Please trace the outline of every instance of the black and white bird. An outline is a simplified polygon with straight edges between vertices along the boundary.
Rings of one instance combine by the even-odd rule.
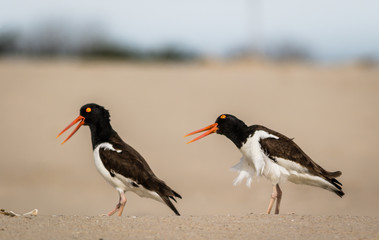
[[[264,176],[273,183],[273,189],[270,202],[266,213],[269,214],[276,200],[275,214],[279,213],[282,192],[279,185],[287,180],[297,184],[303,184],[320,187],[333,192],[342,197],[344,193],[341,188],[342,184],[335,178],[342,174],[340,171],[332,172],[327,171],[317,164],[307,155],[302,150],[293,140],[277,132],[260,125],[247,126],[244,122],[232,115],[227,114],[223,114],[219,116],[214,124],[188,134],[184,137],[206,131],[206,132],[188,143],[193,142],[210,134],[215,133],[223,135],[230,139],[242,153],[242,157],[239,163],[232,167],[232,170],[238,171],[239,175],[234,181],[234,186],[240,183],[247,177],[246,185],[249,187],[254,176]]]
[[[75,129],[62,143],[66,142],[82,125],[88,125],[90,129],[95,163],[97,169],[100,173],[119,193],[119,202],[114,209],[107,214],[110,216],[117,212],[121,217],[126,201],[125,192],[131,191],[142,197],[150,198],[166,204],[176,215],[180,215],[170,199],[176,201],[175,197],[180,198],[182,197],[173,190],[155,175],[143,157],[134,149],[123,141],[110,125],[110,115],[108,110],[101,106],[91,103],[81,107],[79,116],[60,133],[58,137],[75,124],[79,122]]]

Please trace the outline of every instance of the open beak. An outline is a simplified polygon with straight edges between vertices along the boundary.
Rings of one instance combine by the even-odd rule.
[[[208,132],[206,132],[194,139],[187,143],[188,144],[192,142],[196,141],[206,136],[216,132],[218,129],[218,123],[214,123],[206,127],[190,133],[184,136],[185,137],[201,132],[206,131]]]
[[[78,116],[77,118],[64,129],[60,132],[56,138],[57,138],[61,135],[67,130],[77,123],[78,121],[79,123],[74,130],[62,143],[62,144],[64,143],[72,137],[76,132],[84,123],[85,118],[82,116]]]

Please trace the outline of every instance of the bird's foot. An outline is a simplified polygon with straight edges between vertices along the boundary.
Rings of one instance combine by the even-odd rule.
[[[106,215],[111,216],[118,211],[119,211],[120,207],[121,207],[121,203],[118,203],[116,206],[116,208],[108,213],[108,214]]]

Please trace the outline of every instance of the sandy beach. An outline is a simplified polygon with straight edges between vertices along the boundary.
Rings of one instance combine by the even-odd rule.
[[[134,216],[124,217],[90,216],[46,216],[10,218],[0,216],[0,239],[58,239],[104,239],[180,239],[282,239],[286,240],[295,239],[343,239],[347,240],[354,239],[379,239],[379,217],[371,217],[345,216],[338,215],[332,216],[300,215],[290,214],[280,215],[251,214],[247,215],[223,215],[189,216],[178,217],[174,216],[148,216],[138,217]]]
[[[1,162],[0,171],[0,208],[17,212],[26,212],[36,208],[40,211],[37,217],[9,217],[0,215],[0,239],[75,239],[150,239],[278,239],[324,239],[329,238],[352,239],[378,239],[379,156],[378,145],[379,124],[379,68],[358,65],[330,66],[317,66],[297,63],[277,64],[255,61],[181,63],[171,64],[54,60],[44,60],[2,59],[0,63],[0,107],[2,111],[0,129]],[[228,169],[239,161],[241,154],[227,138],[215,134],[189,145],[183,135],[212,123],[222,113],[234,114],[249,125],[260,124],[294,138],[296,143],[314,160],[329,171],[342,171],[341,181],[346,194],[342,199],[330,192],[317,188],[289,183],[282,185],[283,197],[280,216],[264,216],[271,192],[271,183],[263,178],[255,180],[249,189],[244,184],[234,187],[232,183],[237,174]],[[98,217],[115,207],[119,195],[98,173],[94,165],[89,130],[83,126],[71,140],[61,146],[64,137],[56,139],[56,135],[78,115],[81,105],[94,101],[110,110],[112,125],[123,139],[142,154],[158,177],[184,197],[175,205],[183,216],[177,217],[164,205],[149,199],[142,199],[131,193],[126,194],[128,201],[122,218]]]

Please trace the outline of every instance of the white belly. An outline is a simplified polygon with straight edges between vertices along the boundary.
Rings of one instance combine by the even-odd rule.
[[[246,177],[247,179],[246,184],[249,188],[254,177],[258,177],[263,176],[272,182],[272,184],[277,184],[285,182],[289,177],[292,174],[284,168],[278,165],[266,156],[265,155],[261,157],[265,164],[257,170],[253,163],[252,165],[253,159],[246,159],[246,157],[242,157],[239,163],[232,167],[232,170],[239,172],[238,177],[234,180],[233,184],[236,185],[240,184]]]

